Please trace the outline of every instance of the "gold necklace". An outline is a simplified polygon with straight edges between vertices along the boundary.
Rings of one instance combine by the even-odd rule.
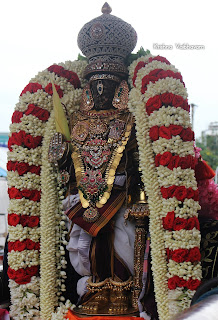
[[[114,121],[114,126],[110,126],[110,129],[106,143],[104,139],[100,139],[96,138],[88,140],[84,144],[80,143],[73,143],[73,148],[72,157],[75,169],[75,173],[81,202],[83,207],[88,209],[88,211],[84,213],[87,221],[94,222],[98,217],[96,207],[101,208],[107,201],[110,197],[111,191],[112,190],[115,177],[115,173],[123,154],[123,152],[130,136],[133,122],[133,117],[128,112],[124,116],[125,122],[118,118],[111,120]],[[101,143],[104,143],[105,150],[103,147],[105,153],[108,149],[112,149],[107,160],[108,166],[101,172],[100,168],[102,165],[102,158],[100,157],[100,165],[93,169],[93,163],[87,165],[87,158],[85,162],[82,153],[85,147],[90,148],[90,143],[95,150],[100,153],[98,155],[102,156],[101,151]],[[120,135],[118,134],[116,129],[120,129]],[[104,177],[102,176],[104,172]]]

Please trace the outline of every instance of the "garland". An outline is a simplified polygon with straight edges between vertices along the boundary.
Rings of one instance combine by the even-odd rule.
[[[150,226],[152,257],[152,267],[157,305],[160,319],[165,319],[189,306],[191,298],[200,282],[201,274],[199,248],[200,241],[199,224],[197,219],[198,201],[198,193],[194,173],[193,133],[190,128],[186,90],[180,72],[164,58],[149,55],[134,61],[130,67],[130,83],[132,87],[129,99],[129,107],[135,116],[141,168],[150,210]],[[63,191],[57,182],[57,174],[47,161],[48,144],[54,131],[54,123],[52,109],[52,90],[50,79],[52,73],[57,92],[67,109],[68,115],[79,108],[82,87],[86,84],[82,77],[86,62],[76,61],[52,66],[37,75],[22,92],[12,118],[11,132],[9,140],[8,169],[10,205],[8,218],[9,226],[9,267],[8,271],[12,301],[11,316],[15,319],[44,319],[61,318],[60,309],[55,317],[54,310],[64,299],[61,293],[65,291],[64,281],[66,277],[64,254],[65,235],[63,210],[62,205]],[[41,246],[39,258],[39,243],[41,239]],[[39,279],[42,279],[40,288]]]
[[[201,280],[200,251],[200,234],[197,213],[199,209],[197,184],[194,174],[195,159],[193,146],[194,134],[190,128],[189,111],[187,100],[187,94],[181,74],[164,58],[159,56],[155,57],[151,56],[140,57],[130,65],[130,82],[132,89],[130,94],[129,107],[136,119],[137,138],[139,147],[140,165],[150,208],[150,226],[152,257],[152,267],[157,305],[160,319],[167,319],[184,309],[189,307],[191,299]]]
[[[61,202],[63,195],[63,190],[57,185],[55,173],[47,161],[48,142],[54,130],[54,117],[49,113],[53,110],[52,97],[51,74],[54,79],[56,89],[62,101],[67,107],[68,114],[77,109],[80,103],[81,91],[80,87],[84,85],[82,74],[87,63],[75,61],[50,67],[33,78],[21,93],[19,101],[12,116],[12,123],[10,127],[8,162],[7,166],[8,172],[8,181],[10,202],[8,218],[9,230],[9,240],[8,245],[9,249],[8,258],[9,267],[8,272],[11,295],[11,316],[15,319],[49,319],[54,309],[63,299],[62,292],[66,290],[64,283],[66,276],[65,269],[66,263],[62,244],[66,244],[65,237],[65,225]],[[40,278],[42,279],[40,288]]]

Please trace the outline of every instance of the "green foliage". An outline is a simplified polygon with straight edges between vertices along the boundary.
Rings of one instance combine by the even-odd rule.
[[[205,138],[204,144],[198,140],[196,142],[197,147],[199,147],[202,149],[201,154],[203,160],[207,161],[207,162],[215,171],[218,166],[218,136],[207,135]]]
[[[136,54],[131,53],[126,59],[125,64],[128,66],[135,60],[142,56],[144,56],[150,54],[150,52],[147,48],[146,52],[143,47],[140,47],[140,48]]]
[[[77,59],[77,60],[81,61],[85,61],[88,62],[88,59],[84,56],[82,56],[79,52]]]

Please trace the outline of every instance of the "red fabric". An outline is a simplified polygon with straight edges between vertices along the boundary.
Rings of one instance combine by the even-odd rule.
[[[9,312],[5,309],[0,309],[0,320],[10,320]]]
[[[110,315],[102,316],[94,316],[82,317],[82,318],[76,315],[76,314],[69,310],[65,318],[71,320],[77,320],[81,319],[86,320],[123,320],[121,319],[128,320],[142,320],[144,319],[140,317],[124,316],[112,316],[114,315],[108,316]]]
[[[206,179],[212,179],[215,175],[215,173],[211,167],[203,160],[199,160],[195,167],[195,172],[196,180],[198,181]]]

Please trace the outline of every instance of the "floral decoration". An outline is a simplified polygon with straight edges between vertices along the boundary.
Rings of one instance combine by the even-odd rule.
[[[144,56],[133,62],[130,68],[130,81],[131,87],[129,107],[134,114],[136,121],[137,138],[139,147],[140,166],[150,209],[150,224],[152,265],[155,293],[157,303],[159,318],[166,320],[180,311],[188,307],[195,291],[201,282],[200,249],[200,239],[199,222],[197,218],[197,212],[200,207],[198,203],[199,194],[194,173],[196,161],[193,148],[194,134],[191,128],[189,117],[189,108],[186,89],[181,74],[169,61],[162,57]]]
[[[66,234],[64,216],[62,212],[62,202],[63,192],[56,182],[56,173],[48,164],[47,155],[49,140],[54,130],[54,119],[51,115],[53,107],[51,78],[52,78],[62,103],[66,104],[66,109],[69,114],[79,107],[81,94],[81,84],[84,85],[84,80],[80,79],[86,64],[85,62],[75,61],[52,66],[38,74],[24,89],[20,95],[19,101],[12,116],[12,123],[10,127],[8,162],[7,166],[8,172],[8,190],[10,199],[8,219],[9,231],[8,254],[9,267],[8,272],[11,295],[11,316],[15,319],[50,319],[57,305],[64,299],[62,293],[66,290],[64,283],[66,276],[65,270],[66,264],[63,247],[66,243],[65,236]],[[44,191],[47,185],[51,197],[45,199]],[[51,212],[46,204],[55,206],[51,216]],[[40,287],[40,278],[44,279]]]

